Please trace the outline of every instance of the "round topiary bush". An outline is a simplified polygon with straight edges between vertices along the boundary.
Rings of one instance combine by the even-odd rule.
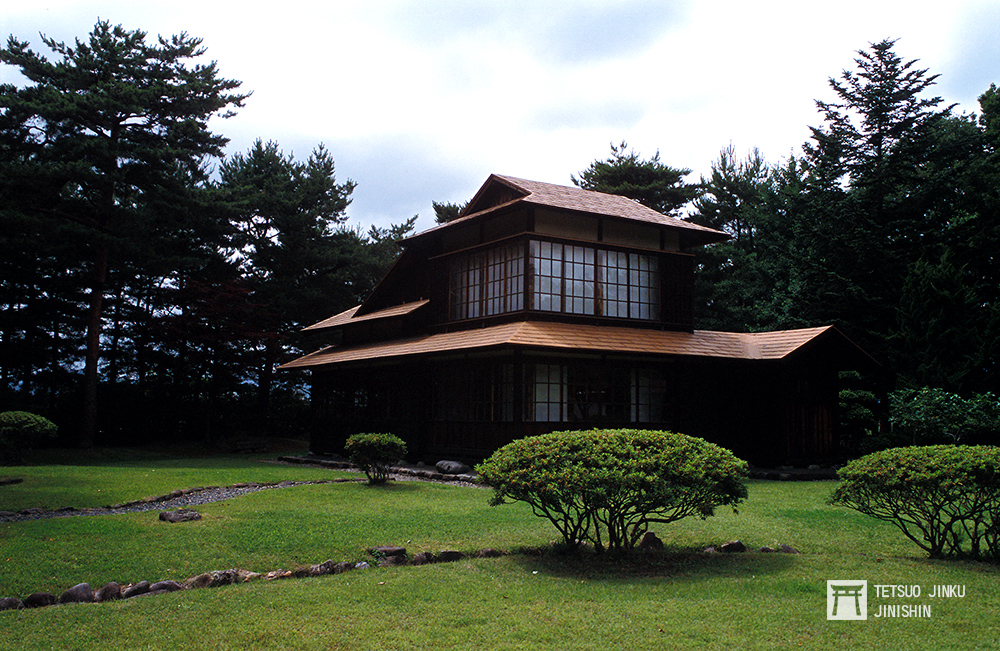
[[[639,542],[651,523],[669,523],[689,516],[709,517],[717,506],[734,506],[747,497],[745,482],[747,464],[722,447],[697,438],[671,432],[621,429],[559,432],[521,439],[501,448],[476,468],[481,481],[494,489],[493,506],[517,500],[529,503],[535,515],[546,518],[556,527],[569,547],[589,540],[599,550],[629,551]]]
[[[407,450],[406,442],[396,436],[388,433],[367,433],[356,434],[348,438],[345,444],[345,451],[350,462],[356,465],[363,470],[368,478],[369,484],[384,484],[389,478],[389,470],[392,464],[405,457]]]
[[[831,496],[831,503],[848,507],[875,518],[890,522],[932,557],[953,556],[1000,558],[1000,447],[939,445],[895,448],[871,454],[850,462],[839,471],[842,480]]]
[[[44,417],[26,411],[10,411],[0,413],[0,464],[7,465],[21,463],[24,451],[48,440],[54,439],[58,429],[56,425]]]

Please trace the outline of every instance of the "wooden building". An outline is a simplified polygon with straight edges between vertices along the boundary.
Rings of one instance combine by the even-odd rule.
[[[324,333],[337,343],[284,365],[284,369],[311,369],[317,426],[311,443],[314,453],[340,453],[345,437],[357,432],[390,431],[407,441],[413,458],[481,458],[515,438],[557,430],[608,426],[668,429],[713,440],[759,466],[830,461],[838,456],[838,374],[840,370],[877,368],[876,363],[832,326],[752,334],[694,330],[692,317],[693,249],[727,239],[726,234],[652,211],[629,198],[493,174],[458,219],[410,237],[397,263],[363,304],[306,329]]]

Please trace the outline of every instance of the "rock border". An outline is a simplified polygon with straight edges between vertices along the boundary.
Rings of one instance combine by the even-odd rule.
[[[390,473],[422,480],[470,485],[478,487],[484,487],[474,473],[448,473],[440,472],[436,464],[432,469],[418,465],[414,466],[398,464],[390,468]],[[322,457],[310,454],[306,456],[296,456],[284,455],[277,458],[279,462],[297,465],[309,465],[327,468],[354,471],[361,471],[356,465],[342,459]],[[460,463],[448,461],[439,463]]]
[[[208,571],[188,578],[183,581],[165,580],[154,582],[143,580],[125,585],[112,581],[95,591],[88,583],[77,584],[57,595],[45,592],[35,592],[22,599],[15,597],[0,598],[0,611],[42,607],[72,603],[98,603],[149,596],[184,590],[212,588],[261,580],[268,581],[296,578],[315,577],[332,574],[341,574],[349,571],[369,569],[371,565],[366,561],[351,562],[347,561],[337,562],[331,559],[318,564],[287,569],[279,569],[261,573],[239,568]],[[444,550],[437,553],[421,552],[410,559],[404,547],[378,546],[366,550],[379,567],[410,565],[417,566],[432,563],[454,562],[471,556],[459,551]],[[483,549],[471,554],[472,558],[494,558],[507,554],[496,549]]]

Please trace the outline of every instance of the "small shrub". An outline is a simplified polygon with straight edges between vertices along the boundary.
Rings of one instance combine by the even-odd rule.
[[[372,433],[370,434],[357,434],[348,438],[345,445],[345,450],[351,463],[360,467],[366,474],[369,484],[384,484],[389,478],[389,470],[392,464],[405,456],[407,452],[407,447],[404,441],[394,435],[386,433]]]
[[[57,431],[57,426],[47,419],[29,412],[19,411],[9,411],[0,414],[0,464],[7,465],[21,463],[23,452],[47,440],[55,439]]]
[[[631,551],[652,523],[669,523],[689,516],[708,517],[721,505],[736,505],[748,495],[744,480],[747,473],[746,463],[721,447],[696,438],[669,432],[641,430],[593,430],[559,432],[521,439],[502,448],[477,467],[480,480],[494,489],[492,506],[518,500],[529,504],[535,515],[548,519],[562,535],[564,544],[572,547],[589,540],[600,550]]]
[[[832,494],[830,501],[895,525],[911,540],[933,557],[956,556],[1000,558],[1000,446],[958,446],[940,445],[889,449],[854,460],[840,470],[841,483]]]

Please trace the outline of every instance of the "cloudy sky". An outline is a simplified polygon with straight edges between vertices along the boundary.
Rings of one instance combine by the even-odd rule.
[[[819,120],[814,99],[833,99],[827,80],[854,66],[856,51],[885,38],[899,39],[894,51],[940,77],[934,91],[962,112],[978,112],[977,97],[1000,78],[1000,4],[994,0],[924,0],[842,0],[836,3],[807,0],[510,0],[225,1],[37,0],[0,5],[0,36],[12,34],[44,51],[38,33],[66,41],[86,36],[98,18],[155,35],[184,32],[204,39],[208,59],[217,60],[222,76],[239,80],[254,94],[236,117],[212,125],[231,140],[228,152],[245,151],[256,138],[273,141],[302,160],[321,142],[334,154],[339,178],[357,181],[349,222],[360,227],[397,223],[419,213],[418,231],[433,225],[432,201],[466,201],[492,172],[569,185],[570,177],[610,153],[610,143],[624,141],[645,157],[659,151],[665,164],[695,170],[687,180],[695,182],[730,143],[741,157],[756,146],[771,163],[795,154]],[[0,67],[0,82],[21,83],[12,68]]]

